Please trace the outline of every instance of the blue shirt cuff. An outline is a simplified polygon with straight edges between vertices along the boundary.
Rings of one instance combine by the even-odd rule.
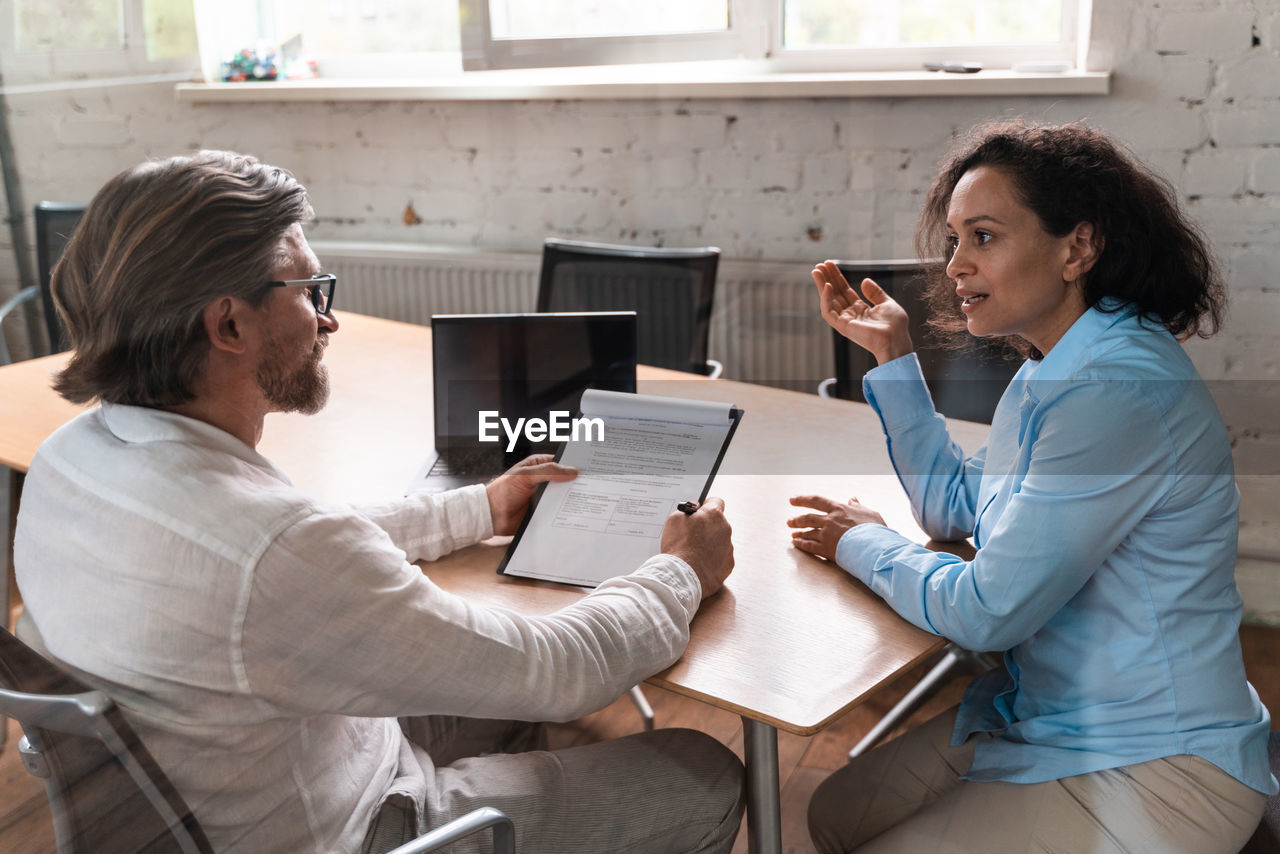
[[[844,533],[837,544],[835,556],[837,565],[866,585],[874,592],[883,597],[888,589],[887,581],[877,584],[875,568],[879,557],[888,546],[903,540],[902,535],[882,525],[871,523],[855,525]]]
[[[886,431],[924,416],[932,415],[935,410],[917,358],[913,352],[871,369],[863,377],[863,390],[865,399],[876,410]]]

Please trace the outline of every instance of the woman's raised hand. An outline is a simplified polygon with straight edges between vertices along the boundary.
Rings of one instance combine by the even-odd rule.
[[[914,347],[910,337],[908,316],[905,310],[871,279],[862,279],[861,296],[849,284],[835,262],[828,260],[815,266],[812,275],[819,292],[821,313],[824,320],[840,334],[871,352],[880,365],[914,351]]]

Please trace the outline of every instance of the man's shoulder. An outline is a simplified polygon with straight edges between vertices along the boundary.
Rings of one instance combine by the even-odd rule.
[[[122,430],[117,413],[97,408],[81,414],[50,436],[36,454],[25,489],[45,495],[59,516],[73,516],[80,511],[120,515],[122,523],[140,531],[149,528],[164,529],[227,554],[252,550],[254,544],[317,510],[313,498],[296,488],[266,460],[245,447],[242,452],[198,431],[184,431],[161,419],[135,418]]]

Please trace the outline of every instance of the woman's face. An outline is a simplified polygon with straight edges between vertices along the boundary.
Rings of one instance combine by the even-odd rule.
[[[945,271],[960,295],[969,333],[982,337],[1021,336],[1045,355],[1086,310],[1079,279],[1092,263],[1092,227],[1084,222],[1066,236],[1056,238],[1044,229],[1034,212],[1019,202],[1012,182],[1000,168],[980,166],[965,173],[953,192],[947,214],[948,240],[953,253]],[[1088,262],[1082,266],[1082,255],[1088,255]]]

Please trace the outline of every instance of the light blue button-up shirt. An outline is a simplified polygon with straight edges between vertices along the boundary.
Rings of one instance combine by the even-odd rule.
[[[937,540],[973,537],[978,550],[973,561],[929,551],[883,526],[865,523],[847,531],[837,546],[836,563],[868,585],[908,621],[972,650],[1005,650],[1004,666],[975,681],[964,695],[952,741],[958,744],[975,731],[1001,731],[1001,736],[978,745],[967,780],[1038,782],[1180,754],[1199,755],[1256,790],[1273,795],[1278,790],[1266,756],[1270,717],[1245,677],[1237,632],[1243,607],[1234,579],[1239,502],[1228,438],[1216,406],[1187,356],[1170,333],[1117,302],[1085,312],[1043,360],[1024,363],[998,405],[986,446],[969,458],[950,438],[932,404],[914,354],[875,368],[864,379],[865,396],[880,416],[896,471],[924,531]]]

